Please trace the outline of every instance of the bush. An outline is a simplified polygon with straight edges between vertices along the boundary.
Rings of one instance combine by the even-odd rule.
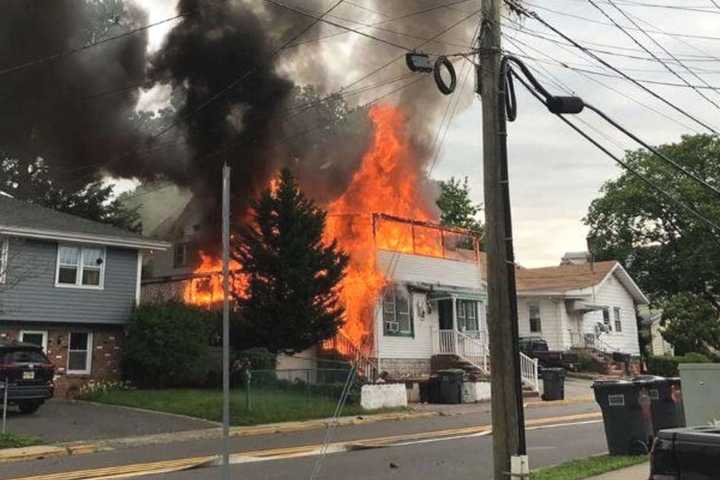
[[[711,361],[708,357],[700,353],[690,352],[682,356],[652,356],[648,358],[647,367],[648,373],[666,377],[675,377],[679,375],[679,364],[686,363],[710,363]]]
[[[210,312],[176,302],[142,305],[134,310],[127,331],[125,342],[123,361],[123,371],[126,378],[139,387],[162,388],[203,385],[208,371],[208,352],[210,325],[213,316]]]
[[[580,372],[585,372],[604,373],[604,369],[603,365],[596,360],[591,353],[584,351],[578,351],[577,354],[576,369]]]

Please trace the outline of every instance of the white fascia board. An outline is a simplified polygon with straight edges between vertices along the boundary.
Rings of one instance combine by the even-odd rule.
[[[73,242],[108,246],[134,248],[140,249],[163,250],[170,248],[171,244],[167,242],[150,239],[128,239],[119,237],[47,230],[35,229],[12,226],[0,225],[0,235],[28,238],[33,238],[66,242]]]

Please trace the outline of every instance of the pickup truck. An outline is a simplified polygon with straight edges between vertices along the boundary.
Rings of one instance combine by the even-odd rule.
[[[694,427],[660,430],[654,442],[651,454],[651,467],[650,480],[715,480],[720,478],[720,427],[707,426]]]
[[[577,362],[577,356],[574,352],[550,351],[546,340],[541,337],[530,336],[519,338],[519,347],[521,352],[532,358],[536,358],[542,367],[560,367],[572,369]]]

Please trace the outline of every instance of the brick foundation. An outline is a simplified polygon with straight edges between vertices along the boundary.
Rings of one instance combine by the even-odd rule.
[[[19,340],[21,330],[43,331],[47,332],[47,356],[56,367],[55,386],[55,398],[72,398],[81,386],[91,381],[115,381],[121,378],[120,366],[122,341],[124,336],[123,328],[119,326],[93,325],[86,326],[46,324],[27,324],[3,322],[0,326],[0,340]],[[85,375],[67,374],[68,350],[69,333],[74,331],[89,332],[93,333],[92,349],[91,374]]]
[[[387,372],[390,379],[420,379],[429,377],[431,370],[431,361],[429,358],[421,359],[407,359],[385,358],[381,358],[380,363],[380,372]]]

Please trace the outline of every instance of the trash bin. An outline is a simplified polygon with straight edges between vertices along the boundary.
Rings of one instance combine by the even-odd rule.
[[[442,399],[440,389],[440,378],[437,376],[431,376],[425,386],[425,397],[424,401],[433,404],[442,403]],[[421,398],[422,396],[422,389],[421,391]]]
[[[564,399],[564,392],[565,370],[562,368],[545,368],[542,370],[543,388],[543,393],[541,398],[545,401],[562,400]]]
[[[684,412],[682,406],[682,398],[680,382],[680,378],[667,378],[658,376],[646,375],[634,377],[633,382],[645,389],[650,400],[650,404],[653,432],[655,436],[659,430],[672,428],[685,427],[685,423]]]
[[[625,455],[648,454],[653,434],[652,417],[649,397],[647,391],[647,385],[641,381],[633,382],[622,380],[596,380],[592,386],[596,400],[602,410],[605,431],[609,454],[614,455]]]
[[[460,369],[449,369],[438,372],[440,388],[440,403],[449,404],[457,404],[462,403],[462,391],[464,371]]]

